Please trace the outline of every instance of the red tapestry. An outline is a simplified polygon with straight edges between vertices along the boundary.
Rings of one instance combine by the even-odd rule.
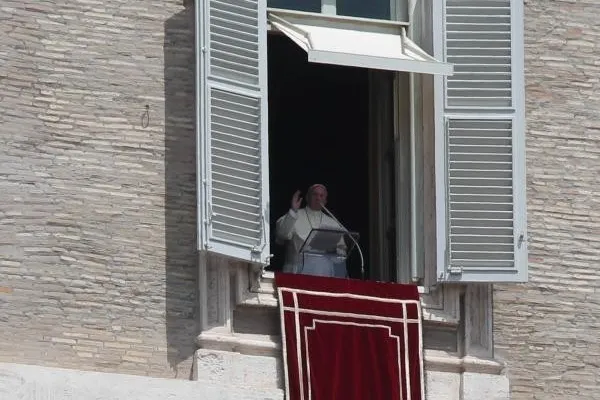
[[[417,286],[291,274],[278,273],[275,278],[279,296],[286,384],[286,400],[330,400],[335,399],[354,400],[424,400],[421,311]]]

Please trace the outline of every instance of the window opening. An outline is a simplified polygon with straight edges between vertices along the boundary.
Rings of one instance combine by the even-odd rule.
[[[268,38],[269,66],[269,139],[271,250],[274,255],[270,268],[279,270],[283,263],[283,247],[275,244],[275,221],[289,210],[292,195],[298,188],[304,195],[309,184],[320,183],[327,185],[329,193],[328,206],[348,229],[360,232],[360,243],[365,255],[365,269],[368,269],[369,232],[368,161],[369,104],[368,69],[309,63],[305,52],[284,35],[272,34]],[[351,277],[360,277],[360,263],[356,255],[349,259],[349,272]]]

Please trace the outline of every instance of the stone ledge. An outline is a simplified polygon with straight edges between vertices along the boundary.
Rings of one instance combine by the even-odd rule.
[[[241,334],[206,331],[197,336],[196,343],[199,348],[239,353],[247,355],[251,355],[275,357],[282,357],[281,337],[272,335]]]
[[[249,355],[256,355],[276,357],[282,357],[281,337],[272,335],[234,334],[206,331],[196,337],[196,343],[200,348],[234,352]],[[480,358],[471,356],[460,357],[448,352],[433,350],[424,350],[425,371],[434,371],[458,373],[466,372],[495,375],[504,375],[506,365],[496,360]]]
[[[496,375],[503,375],[505,371],[506,365],[496,360],[479,358],[471,356],[460,357],[447,352],[431,350],[424,350],[425,365],[424,366],[426,371],[434,371],[458,373],[470,372],[474,373]]]
[[[262,292],[258,292],[256,293],[251,293],[254,295],[241,302],[241,305],[256,307],[277,308],[279,303],[277,298],[274,294]]]

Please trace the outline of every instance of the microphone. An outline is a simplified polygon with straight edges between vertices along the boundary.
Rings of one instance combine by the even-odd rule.
[[[358,242],[350,232],[334,215],[321,201],[320,205],[338,225],[347,233],[350,238],[356,245],[359,253],[361,264],[361,277],[364,281],[364,259],[362,251],[359,243]]]

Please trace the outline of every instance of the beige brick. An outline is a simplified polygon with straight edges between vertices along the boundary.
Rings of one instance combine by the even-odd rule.
[[[69,337],[80,338],[88,338],[89,336],[89,335],[85,333],[71,332],[65,332],[64,331],[63,336]]]
[[[74,348],[73,349],[78,352],[85,352],[96,353],[99,351],[99,347],[81,346],[76,345],[72,347]]]
[[[132,346],[131,345],[122,343],[114,342],[108,342],[103,344],[105,348],[124,349],[128,349]]]
[[[146,360],[148,359],[144,358],[129,356],[125,356],[121,358],[123,361],[127,361],[135,363],[142,363],[144,364],[148,361]]]
[[[138,344],[142,344],[143,342],[143,340],[135,338],[130,338],[119,336],[117,336],[116,339],[119,342],[129,343]]]
[[[76,341],[72,339],[60,338],[58,338],[54,337],[50,339],[51,341],[52,342],[57,343],[68,344],[72,344],[72,345],[76,344]]]
[[[78,345],[89,346],[101,347],[103,346],[103,342],[99,341],[88,340],[82,339],[78,339],[77,342]]]
[[[130,356],[144,358],[149,358],[153,356],[153,354],[151,353],[136,351],[127,351],[126,356]]]

